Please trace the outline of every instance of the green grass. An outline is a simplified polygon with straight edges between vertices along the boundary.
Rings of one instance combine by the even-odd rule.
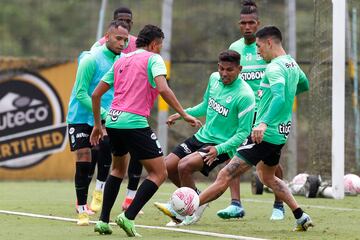
[[[247,215],[241,220],[221,220],[216,215],[216,211],[227,206],[230,200],[228,192],[216,201],[211,203],[210,207],[205,212],[201,221],[194,225],[181,228],[187,229],[253,237],[273,239],[360,239],[359,223],[360,219],[360,197],[347,197],[343,200],[323,199],[324,198],[309,199],[299,196],[295,197],[306,212],[310,214],[316,226],[307,232],[298,233],[290,231],[294,225],[294,219],[290,209],[286,208],[286,220],[275,222],[269,221],[272,205],[273,195],[268,193],[261,195],[251,195],[249,184],[242,183],[242,202]],[[44,182],[10,182],[2,181],[0,185],[0,210],[5,210],[66,217],[72,218],[76,217],[74,206],[75,199],[74,186],[73,182],[58,182],[54,181]],[[10,215],[0,214],[0,240],[13,240],[32,239],[36,240],[55,239],[104,239],[108,240],[115,239],[127,239],[125,233],[116,226],[113,227],[114,231],[111,236],[99,236],[93,232],[93,225],[86,227],[78,227],[75,223]],[[143,209],[145,214],[136,218],[136,224],[142,225],[163,226],[170,220],[151,205],[155,200],[164,202],[168,200],[175,187],[168,182],[161,187],[157,193]],[[144,239],[219,239],[219,238],[161,230],[137,228],[138,232],[142,234]],[[118,198],[112,211],[111,220],[120,212],[120,206],[123,199],[126,184],[123,184]],[[203,189],[208,183],[201,183],[199,188]],[[96,214],[91,220],[97,220],[100,215]],[[342,208],[354,210],[342,210]]]

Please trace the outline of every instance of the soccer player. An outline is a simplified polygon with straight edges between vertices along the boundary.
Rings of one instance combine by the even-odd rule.
[[[95,231],[101,234],[111,234],[112,230],[109,224],[109,217],[111,209],[114,203],[127,167],[126,156],[128,152],[144,166],[148,173],[147,177],[141,184],[132,202],[127,210],[116,217],[115,222],[131,237],[140,236],[135,230],[134,219],[141,209],[155,193],[160,185],[167,179],[167,173],[163,153],[159,142],[155,134],[150,128],[147,120],[154,102],[158,94],[189,123],[194,126],[200,125],[200,121],[185,112],[172,91],[167,84],[165,63],[159,54],[161,49],[164,35],[161,29],[153,25],[146,25],[140,32],[136,41],[137,50],[124,56],[115,62],[113,66],[96,88],[92,96],[95,125],[91,135],[91,143],[97,144],[102,135],[100,117],[100,98],[109,88],[114,87],[115,93],[111,108],[106,119],[106,129],[109,136],[113,154],[113,163],[111,172],[106,182],[104,193],[103,205],[100,218],[95,227]]]
[[[236,51],[242,56],[241,61],[242,69],[241,76],[251,87],[256,97],[256,106],[259,102],[259,98],[257,95],[262,77],[263,79],[266,63],[257,52],[256,41],[255,34],[260,24],[256,3],[252,0],[244,0],[242,9],[241,9],[239,22],[240,32],[243,37],[231,44],[229,49]],[[228,207],[217,212],[217,215],[221,218],[225,219],[234,218],[240,218],[244,216],[245,212],[240,200],[240,177],[234,178],[230,185],[231,197],[231,203]],[[283,203],[275,194],[275,200],[273,207],[272,214],[270,218],[272,220],[282,220],[284,217],[284,208]],[[281,179],[283,176],[282,166],[279,164],[275,175]],[[256,117],[257,106],[255,109],[255,119]]]
[[[101,141],[100,146],[92,149],[92,167],[91,172],[89,176],[89,185],[90,183],[95,169],[96,163],[98,158],[102,158],[109,159],[104,166],[98,165],[98,173],[107,173],[103,179],[103,174],[97,174],[96,188],[97,187],[93,193],[93,197],[90,206],[91,209],[96,212],[100,210],[102,205],[103,191],[104,182],[109,172],[111,161],[109,154],[111,158],[111,151],[109,148],[108,140],[105,136],[104,141]],[[140,179],[143,167],[138,161],[134,160],[129,162],[128,171],[127,170],[128,178],[128,184],[127,189],[126,196],[122,204],[122,209],[126,210],[131,203],[135,195]],[[125,7],[119,7],[114,11],[113,16],[113,20],[123,21],[129,26],[128,31],[130,33],[133,22],[133,16],[132,12],[129,8]],[[122,52],[126,54],[132,52],[136,50],[136,37],[130,34],[129,33],[128,37],[128,41],[125,46]],[[104,37],[92,45],[91,49],[93,49],[103,45],[106,41]],[[106,149],[106,151],[99,151],[98,148],[102,149]],[[105,145],[105,147],[101,147],[101,145]],[[139,213],[141,214],[144,212],[140,211]]]
[[[309,83],[307,78],[304,73],[292,57],[286,53],[282,46],[282,36],[280,30],[274,26],[270,26],[260,29],[256,34],[256,42],[258,51],[261,56],[268,64],[265,71],[265,75],[261,81],[258,95],[260,99],[258,106],[258,115],[250,137],[237,151],[236,155],[219,173],[215,182],[203,191],[200,195],[200,206],[216,199],[224,193],[233,178],[238,176],[249,170],[252,166],[256,166],[257,173],[262,183],[271,188],[279,199],[285,202],[293,212],[296,222],[296,226],[293,231],[304,231],[313,226],[310,216],[301,209],[287,186],[282,180],[275,176],[275,171],[278,166],[282,148],[286,142],[290,132],[293,101],[296,95],[309,89]]]
[[[199,193],[201,192],[196,188],[192,174],[199,170],[203,175],[208,176],[210,171],[220,164],[231,159],[237,148],[247,137],[250,134],[253,121],[255,104],[255,97],[253,92],[249,85],[240,77],[241,68],[240,61],[240,54],[232,50],[220,52],[218,60],[218,71],[211,74],[207,88],[202,102],[194,107],[186,109],[187,113],[195,117],[201,117],[206,116],[206,124],[200,128],[198,132],[193,136],[189,138],[175,148],[173,152],[166,157],[166,164],[169,178],[177,187],[191,187]],[[206,205],[201,206],[193,215],[192,222],[188,222],[174,211],[169,203],[165,204],[155,202],[155,206],[166,215],[172,218],[173,222],[168,223],[167,226],[173,226],[182,221],[181,225],[187,225],[199,220],[206,206]],[[169,117],[168,124],[173,124],[180,116],[176,114]]]
[[[79,59],[79,65],[77,71],[75,84],[73,88],[69,103],[67,119],[71,151],[75,152],[76,159],[75,186],[77,198],[78,225],[89,225],[89,214],[86,206],[88,190],[88,178],[91,165],[91,152],[90,135],[94,124],[94,120],[92,112],[91,98],[91,94],[104,74],[110,69],[114,62],[116,57],[120,54],[128,38],[128,33],[127,26],[124,22],[112,21],[109,26],[105,36],[106,42],[103,46],[91,51],[84,52]],[[113,91],[109,91],[103,98],[101,108],[101,119],[105,119],[106,113],[110,106],[111,101],[113,97]],[[101,162],[101,157],[98,164],[104,164]]]

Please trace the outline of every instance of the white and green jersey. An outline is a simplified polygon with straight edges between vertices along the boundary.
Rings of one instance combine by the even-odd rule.
[[[258,103],[259,99],[257,96],[257,92],[259,88],[261,80],[264,76],[267,64],[257,52],[257,47],[255,42],[249,45],[245,44],[245,39],[241,38],[235,42],[230,45],[229,49],[238,52],[241,56],[240,64],[242,67],[241,75],[242,79],[246,81],[250,86],[254,92],[256,99],[256,106]]]
[[[255,124],[256,127],[262,122],[267,124],[267,128],[264,134],[264,141],[275,144],[285,144],[288,136],[290,132],[292,115],[292,108],[295,96],[299,93],[309,90],[309,83],[307,78],[294,59],[289,55],[283,55],[274,59],[267,65],[264,77],[260,84],[260,89],[258,93],[260,100],[258,106],[257,118]]]
[[[255,97],[248,84],[239,77],[235,81],[228,85],[224,85],[218,72],[215,72],[210,76],[208,85],[202,102],[194,107],[186,109],[187,113],[195,117],[207,116],[205,125],[201,127],[195,135],[198,140],[204,143],[213,143],[219,155],[223,153],[227,153],[231,156],[233,155],[236,149],[247,137],[250,133],[254,115]]]

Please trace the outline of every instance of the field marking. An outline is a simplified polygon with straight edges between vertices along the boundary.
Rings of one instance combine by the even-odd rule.
[[[194,230],[185,229],[155,226],[137,225],[134,226],[141,228],[154,229],[155,229],[171,231],[176,232],[180,232],[199,235],[216,237],[229,239],[250,240],[265,240],[267,239],[242,236],[233,235],[229,234],[225,234],[210,232]],[[46,219],[63,221],[72,222],[77,222],[77,220],[72,218],[68,218],[55,216],[50,216],[38,214],[10,211],[4,210],[0,210],[0,214],[5,214],[21,216],[29,217]],[[97,222],[95,221],[91,221],[89,222],[94,224]],[[114,223],[109,223],[112,225],[117,225]]]
[[[357,209],[352,208],[334,207],[325,206],[321,205],[316,205],[300,204],[301,206],[306,207],[314,208],[331,210],[340,211],[360,211],[360,209],[356,208]],[[264,203],[273,203],[273,200],[263,200],[247,198],[241,198],[241,201],[243,202],[247,202]],[[220,198],[215,201],[225,201],[230,202],[230,198]],[[162,193],[158,193],[158,195],[170,196],[171,194],[172,193],[168,193],[160,192]],[[211,202],[210,203],[211,205]]]

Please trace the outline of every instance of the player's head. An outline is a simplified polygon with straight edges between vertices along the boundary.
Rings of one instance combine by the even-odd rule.
[[[227,85],[232,83],[233,81],[237,79],[239,74],[240,74],[242,68],[240,65],[240,58],[241,58],[240,54],[235,51],[231,50],[225,50],[219,54],[218,61],[218,71],[222,80],[223,84]]]
[[[268,26],[261,28],[256,34],[256,43],[258,52],[263,59],[268,62],[271,61],[273,53],[280,47],[282,47],[282,35],[280,30],[275,26]]]
[[[258,18],[258,12],[256,3],[252,0],[244,0],[242,8],[240,14],[240,19],[238,23],[239,23],[240,31],[243,36],[246,40],[255,41],[255,34],[260,24],[260,22]]]
[[[132,12],[129,8],[125,7],[119,7],[114,11],[113,18],[114,20],[118,20],[126,22],[129,26],[129,33],[131,30],[131,28],[133,24],[132,17],[133,19],[133,15]]]
[[[106,43],[106,47],[113,52],[119,55],[124,48],[128,40],[128,29],[129,25],[125,22],[116,20],[112,20],[114,21],[111,21],[108,27],[107,31],[105,35]]]
[[[151,52],[158,53],[160,53],[162,47],[162,43],[164,38],[164,34],[160,28],[156,26],[148,24],[139,33],[137,37],[136,43],[136,47],[139,48],[143,48]]]

